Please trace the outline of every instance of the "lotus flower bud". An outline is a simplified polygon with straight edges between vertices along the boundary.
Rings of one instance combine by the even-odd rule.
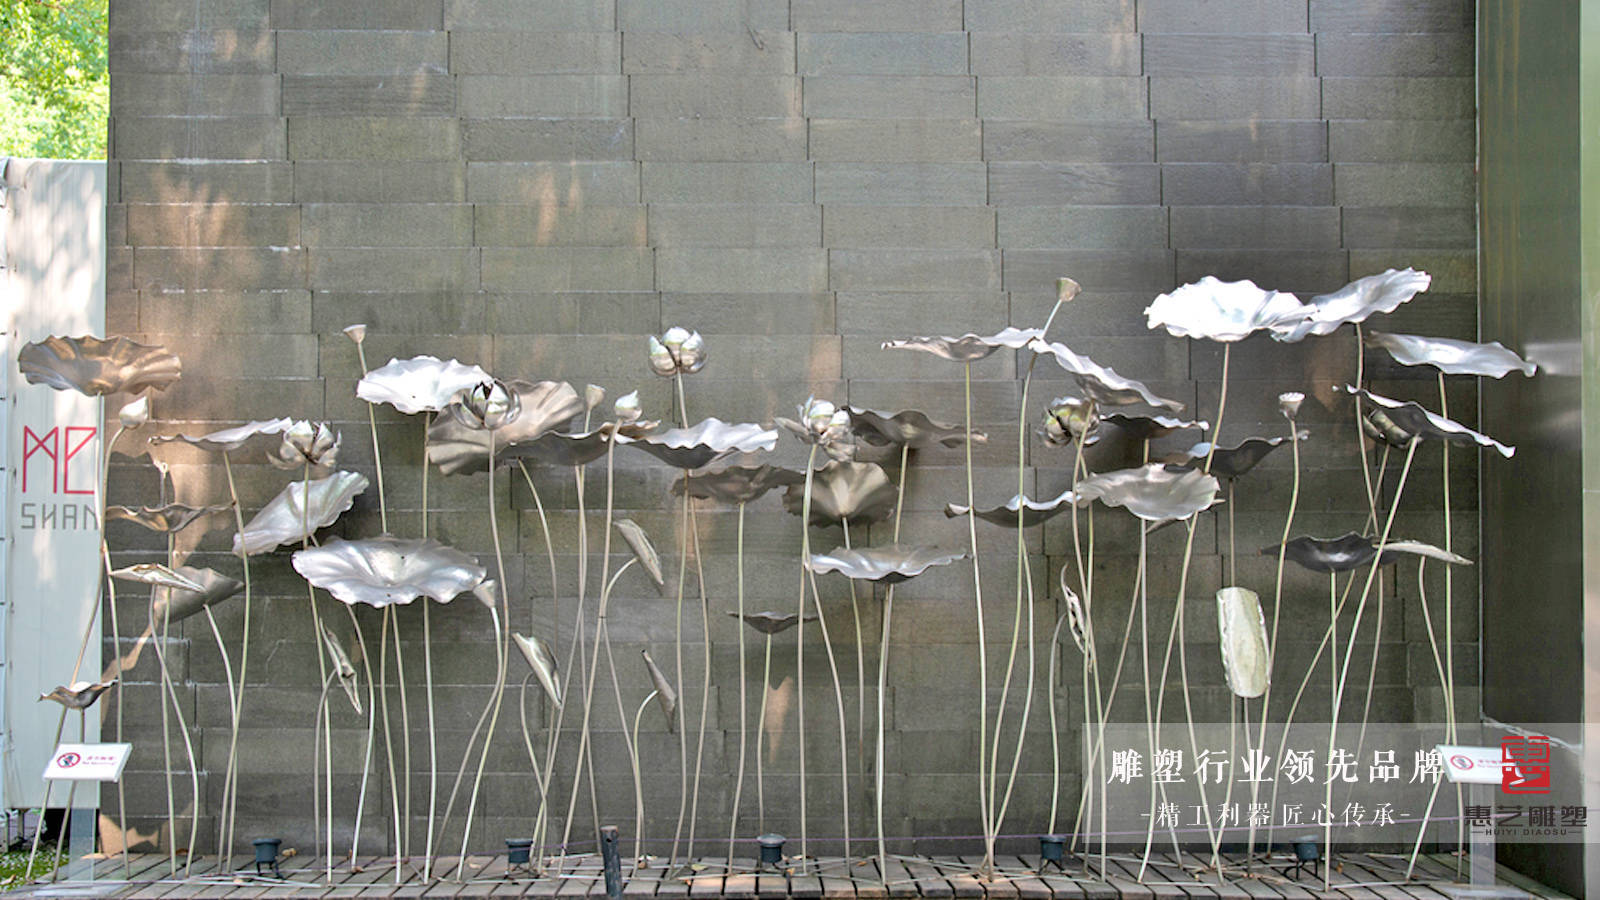
[[[145,395],[123,406],[119,412],[119,422],[123,428],[133,429],[148,423],[150,416],[149,397]]]
[[[677,363],[671,351],[655,336],[650,336],[648,340],[648,360],[651,371],[658,376],[667,377],[677,374]]]
[[[691,332],[681,327],[675,326],[668,329],[663,335],[661,341],[672,354],[676,357],[680,349],[691,337]]]
[[[698,331],[691,333],[676,350],[679,371],[686,374],[692,374],[702,370],[707,360],[707,354],[705,341]]]
[[[367,326],[364,324],[353,324],[343,329],[343,334],[353,342],[358,345],[362,344],[366,335],[366,330]]]
[[[1053,399],[1044,417],[1045,442],[1053,446],[1065,446],[1076,440],[1082,440],[1095,430],[1099,422],[1098,409],[1092,400],[1067,397]]]
[[[599,406],[604,400],[606,396],[606,392],[604,388],[598,385],[592,384],[587,384],[585,390],[585,404],[588,409],[593,409]]]
[[[808,402],[799,408],[801,419],[812,434],[819,437],[827,431],[836,412],[835,406],[830,401],[808,398]]]
[[[465,426],[478,430],[495,430],[514,420],[520,412],[520,398],[500,380],[480,383],[462,394],[458,402],[451,407],[458,420]]]
[[[1064,277],[1057,279],[1056,285],[1057,295],[1057,303],[1067,303],[1074,299],[1081,290],[1081,286],[1073,279]]]
[[[614,412],[619,422],[630,423],[639,419],[642,413],[638,391],[633,391],[616,399],[614,406]]]
[[[1278,398],[1279,409],[1282,415],[1292,422],[1296,419],[1301,406],[1305,398],[1303,393],[1297,392],[1286,392],[1280,394]]]
[[[478,601],[491,610],[495,609],[499,602],[499,590],[497,582],[492,579],[486,579],[473,588],[471,593]]]
[[[336,462],[340,441],[338,434],[326,423],[313,423],[304,419],[292,423],[284,435],[275,455],[268,460],[278,468],[289,469],[299,468],[308,465],[319,468],[332,467]]]

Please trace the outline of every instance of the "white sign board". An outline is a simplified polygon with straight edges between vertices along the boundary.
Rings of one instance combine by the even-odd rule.
[[[1501,785],[1503,772],[1502,751],[1500,747],[1465,746],[1439,744],[1437,748],[1441,754],[1448,780],[1455,783],[1484,784]]]
[[[131,753],[132,745],[128,743],[113,743],[91,744],[59,744],[42,774],[45,779],[93,781],[118,781]]]

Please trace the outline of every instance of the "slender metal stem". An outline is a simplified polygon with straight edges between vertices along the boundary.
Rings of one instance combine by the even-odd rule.
[[[738,637],[739,679],[739,752],[734,791],[730,814],[727,863],[731,871],[735,850],[735,843],[746,764],[747,730],[747,696],[746,692],[747,672],[746,650],[743,631],[745,611],[743,554],[746,504],[742,499],[737,508],[736,565],[736,586],[738,621],[736,632]]]
[[[799,801],[801,850],[800,857],[802,872],[808,860],[807,796],[805,739],[806,731],[804,678],[804,630],[806,608],[807,574],[810,555],[810,515],[814,465],[817,447],[813,442],[810,446],[805,467],[805,479],[802,492],[800,582],[798,597],[796,632],[796,647],[797,727],[795,732],[799,756]]]
[[[880,878],[887,879],[887,858],[883,810],[885,783],[885,747],[887,678],[895,585],[891,583],[886,589],[880,633],[880,652],[876,702],[877,706],[874,774],[875,778],[874,794]],[[906,475],[911,445],[902,443],[899,468],[894,523],[893,542],[899,543],[901,516],[904,503]]]
[[[487,492],[489,517],[499,579],[499,600],[502,614],[494,614],[495,639],[497,655],[497,677],[491,702],[492,708],[466,813],[460,855],[463,860],[466,856],[481,782],[498,720],[506,680],[509,649],[509,590],[499,529],[496,499],[494,493],[494,475],[496,464],[495,432],[491,428],[488,433],[488,483]],[[462,880],[464,866],[457,866],[456,881]]]
[[[979,669],[980,715],[978,776],[980,812],[984,829],[984,854],[979,872],[986,877],[993,870],[996,837],[990,806],[986,778],[988,770],[987,752],[988,736],[988,687],[986,642],[974,499],[974,479],[972,455],[971,364],[969,360],[964,365],[964,467],[970,554],[972,558]]]

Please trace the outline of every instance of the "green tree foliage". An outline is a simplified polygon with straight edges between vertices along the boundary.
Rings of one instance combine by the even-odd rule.
[[[107,33],[108,0],[0,0],[0,156],[78,159],[102,159],[106,157],[108,112]]]

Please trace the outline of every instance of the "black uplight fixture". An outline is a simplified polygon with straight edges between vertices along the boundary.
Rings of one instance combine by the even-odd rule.
[[[262,869],[263,865],[270,866],[273,877],[282,878],[277,862],[282,841],[278,838],[263,838],[253,840],[255,868],[258,876],[264,875]]]
[[[757,842],[759,846],[759,866],[772,866],[776,868],[782,864],[784,857],[784,847],[786,839],[782,834],[768,833],[757,837]]]
[[[1054,864],[1058,870],[1064,871],[1064,851],[1066,840],[1064,835],[1051,834],[1039,836],[1040,846],[1041,870],[1045,867]]]
[[[1320,861],[1320,847],[1313,836],[1304,836],[1293,840],[1291,844],[1295,860],[1295,864],[1285,871],[1285,874],[1293,873],[1293,877],[1297,880],[1300,872],[1308,867],[1315,878]]]
[[[511,838],[504,841],[507,847],[507,859],[508,867],[515,866],[528,866],[530,862],[530,849],[533,843],[532,839],[522,838]]]

